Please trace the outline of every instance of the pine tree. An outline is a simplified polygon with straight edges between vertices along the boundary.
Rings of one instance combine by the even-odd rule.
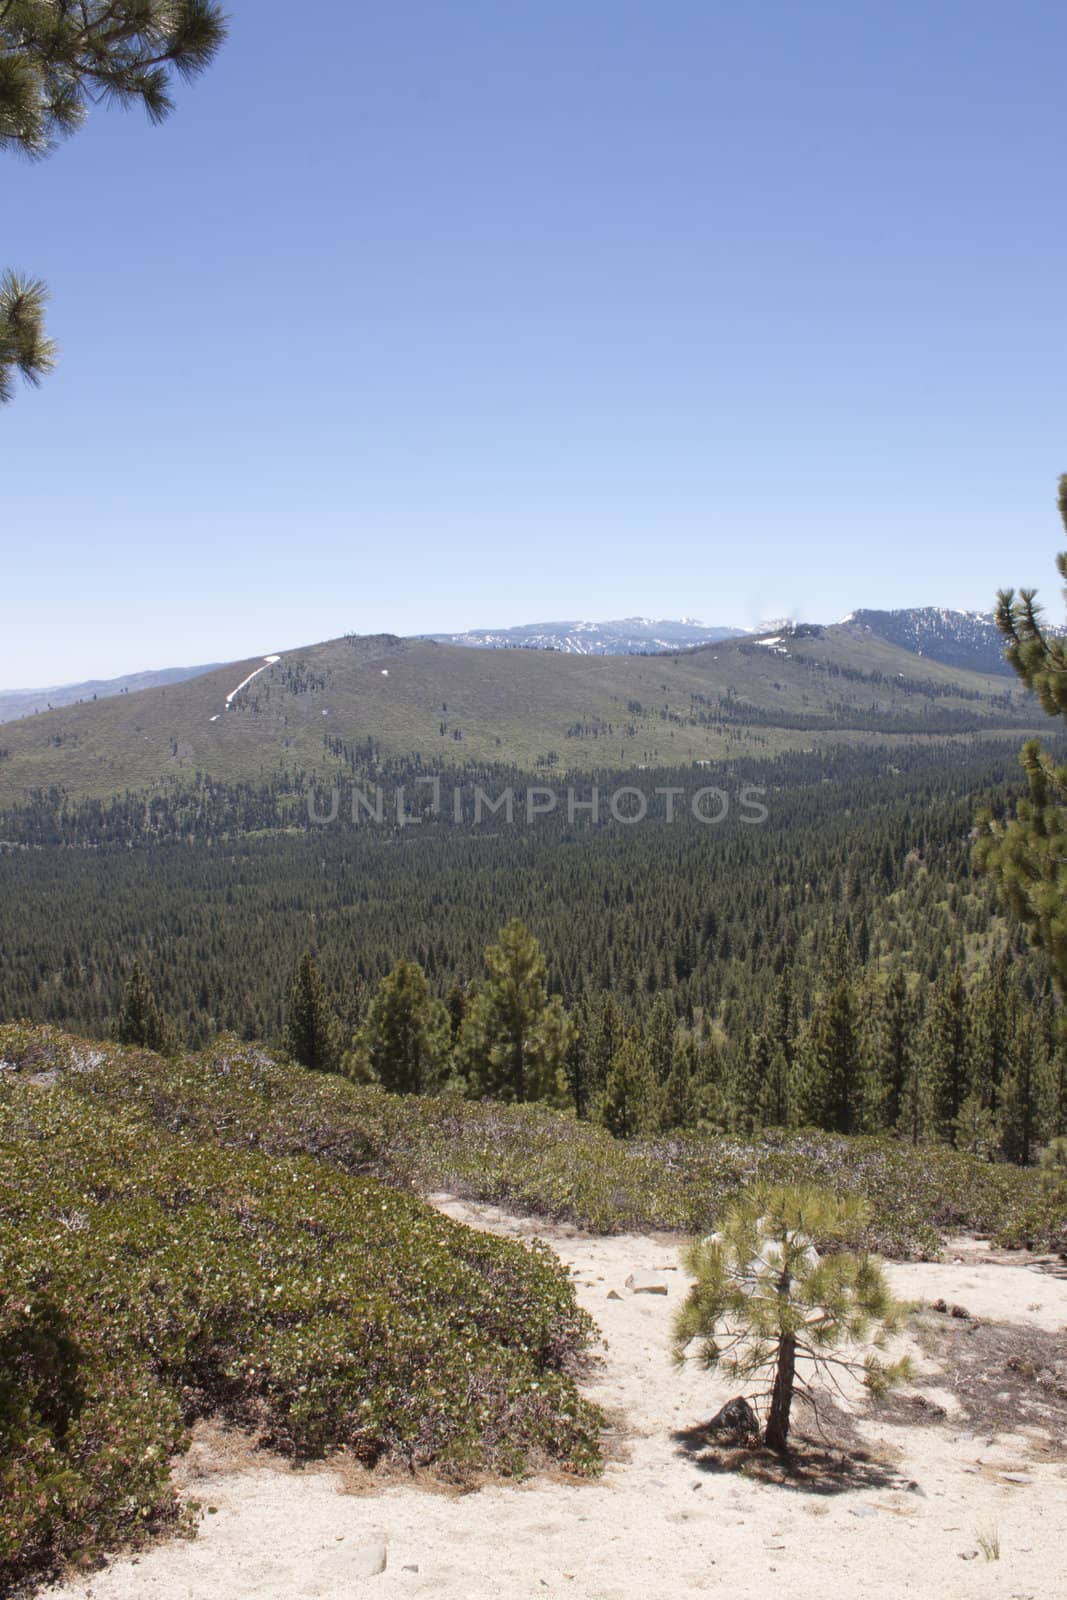
[[[763,1031],[749,1034],[740,1052],[735,1069],[732,1107],[736,1131],[750,1135],[760,1127],[771,1067],[771,1045]]]
[[[207,0],[6,0],[0,7],[0,149],[11,149],[34,158],[44,156],[85,121],[90,106],[106,99],[124,105],[142,103],[151,121],[161,122],[172,110],[171,72],[189,80],[207,67],[226,37],[226,23],[221,7]],[[9,272],[0,277],[0,403],[11,398],[16,374],[35,384],[53,365],[54,347],[44,334],[44,287]]]
[[[659,1096],[650,1050],[641,1029],[634,1027],[628,1033],[613,1061],[597,1109],[597,1120],[618,1139],[628,1139],[657,1130],[660,1115]]]
[[[451,1054],[452,1036],[448,1009],[433,996],[421,967],[414,962],[400,961],[382,983],[372,1001],[345,1069],[354,1076],[368,1077],[390,1092],[401,1094],[429,1094],[441,1088],[447,1076]]]
[[[43,284],[6,270],[0,276],[0,405],[14,398],[14,376],[21,376],[28,384],[37,385],[55,366],[55,344],[45,336],[44,323],[47,290]]]
[[[1002,955],[993,961],[976,987],[971,1010],[972,1020],[970,1088],[982,1106],[993,1109],[997,1106],[1003,1081],[1009,1073],[1015,1007],[1012,1003],[1006,961]]]
[[[853,994],[851,962],[847,939],[840,933],[833,943],[827,964],[823,991],[816,1000],[805,1041],[804,1096],[806,1120],[820,1127],[845,1134],[858,1131],[862,1112],[862,1082],[858,1015]]]
[[[622,1015],[612,995],[608,993],[600,1001],[594,1026],[591,1031],[591,1042],[584,1073],[584,1096],[587,1109],[593,1105],[605,1086],[612,1062],[622,1042],[625,1031]]]
[[[662,1131],[668,1132],[693,1127],[697,1113],[694,1084],[699,1068],[699,1051],[695,1041],[689,1036],[680,1042],[675,1050],[671,1070],[661,1092],[659,1125]]]
[[[781,1044],[776,1042],[772,1046],[759,1105],[760,1126],[784,1128],[790,1125],[792,1100],[791,1070],[789,1061]]]
[[[765,1443],[772,1450],[786,1452],[795,1391],[815,1401],[809,1384],[797,1375],[797,1360],[809,1361],[816,1377],[843,1367],[862,1377],[869,1390],[878,1394],[910,1373],[906,1359],[889,1365],[878,1354],[902,1323],[902,1308],[892,1301],[882,1268],[868,1256],[838,1250],[819,1257],[815,1241],[841,1243],[857,1233],[866,1220],[865,1203],[807,1185],[757,1189],[732,1204],[716,1233],[691,1245],[684,1262],[696,1281],[675,1320],[674,1356],[679,1363],[689,1358],[689,1347],[696,1342],[696,1358],[708,1369],[722,1370],[731,1378],[765,1378],[771,1386],[750,1397],[766,1411]],[[866,1358],[828,1353],[842,1344],[853,1347],[865,1342],[873,1347]]]
[[[116,1026],[115,1037],[120,1044],[139,1047],[166,1054],[176,1050],[178,1041],[175,1030],[160,1011],[146,973],[139,959],[135,959],[126,984],[122,1007]]]
[[[1004,1152],[1008,1159],[1022,1165],[1028,1165],[1033,1159],[1039,1124],[1044,1060],[1043,1042],[1032,1017],[1017,1017],[1012,1032],[1009,1069],[1001,1086],[998,1120]]]
[[[923,1040],[925,1075],[929,1098],[930,1125],[936,1137],[949,1142],[955,1140],[957,1116],[970,1091],[971,1044],[966,990],[959,968],[952,968],[935,986],[927,1012]]]
[[[498,943],[485,948],[486,980],[468,1008],[460,1040],[460,1063],[472,1094],[507,1101],[543,1101],[562,1105],[567,1097],[564,1069],[567,1041],[567,1024],[558,995],[549,999],[546,982],[546,963],[540,945],[519,919],[512,919],[500,933]]]
[[[663,1087],[669,1078],[674,1063],[677,1035],[677,1021],[674,1009],[665,993],[661,992],[656,997],[649,1014],[646,1031],[648,1047],[655,1080],[658,1086]]]
[[[979,814],[974,858],[978,869],[991,877],[1011,913],[1027,927],[1032,941],[1046,953],[1060,994],[1067,997],[1067,765],[1057,763],[1036,739],[1023,746],[1022,763],[1029,791],[1010,820],[995,818],[988,808]],[[1067,637],[1045,633],[1035,591],[1007,589],[998,594],[995,622],[1007,641],[1006,657],[1020,679],[1035,694],[1047,715],[1067,719]],[[1067,530],[1067,477],[1059,479],[1058,506],[1061,520]],[[1055,558],[1060,577],[1067,581],[1067,551]]]
[[[898,966],[891,975],[875,1012],[869,1048],[871,1097],[869,1122],[876,1128],[899,1129],[913,1134],[917,1143],[918,1129],[909,1126],[908,1110],[919,1108],[919,1096],[915,1076],[917,1063],[914,1052],[914,1039],[916,1027],[916,1007],[911,997],[905,972]]]
[[[570,1096],[579,1119],[587,1117],[590,1104],[590,1078],[589,1067],[592,1054],[596,1016],[588,997],[582,993],[567,1014],[569,1024],[565,1063],[565,1072]]]
[[[328,1002],[322,978],[312,952],[307,950],[299,961],[290,990],[285,1038],[286,1048],[291,1058],[311,1070],[332,1071],[338,1068],[340,1057],[340,1045],[338,1024]]]

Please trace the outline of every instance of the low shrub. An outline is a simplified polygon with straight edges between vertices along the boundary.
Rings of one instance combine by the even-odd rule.
[[[912,1146],[890,1138],[847,1137],[811,1130],[766,1132],[748,1139],[686,1135],[623,1142],[574,1116],[537,1106],[470,1102],[454,1096],[396,1096],[276,1061],[259,1048],[223,1036],[210,1050],[170,1062],[145,1052],[97,1049],[100,1058],[87,1070],[81,1041],[68,1042],[76,1094],[105,1110],[120,1108],[168,1131],[214,1138],[234,1149],[258,1149],[282,1156],[309,1154],[351,1173],[369,1174],[407,1190],[443,1189],[610,1233],[646,1227],[691,1232],[706,1230],[735,1196],[753,1181],[820,1183],[869,1200],[872,1220],[854,1244],[895,1258],[935,1255],[944,1231],[975,1231],[1007,1244],[1059,1249],[1067,1231],[1067,1176],[985,1162],[942,1145]],[[5,1055],[5,1030],[0,1026],[0,1060]]]
[[[168,1481],[168,1461],[196,1416],[217,1414],[298,1459],[344,1447],[367,1464],[394,1462],[460,1477],[475,1468],[511,1475],[546,1461],[583,1474],[597,1470],[600,1415],[576,1390],[571,1369],[595,1330],[552,1252],[479,1234],[452,1222],[409,1194],[315,1158],[227,1148],[198,1131],[170,1132],[139,1108],[106,1110],[70,1076],[51,1088],[16,1079],[0,1090],[0,1589],[24,1572],[136,1542],[181,1518]]]

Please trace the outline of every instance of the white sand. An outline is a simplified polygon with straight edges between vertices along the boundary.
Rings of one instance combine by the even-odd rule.
[[[884,1483],[825,1494],[699,1469],[671,1433],[706,1420],[732,1391],[693,1367],[678,1374],[668,1357],[671,1318],[687,1289],[676,1246],[641,1237],[593,1238],[437,1196],[441,1209],[474,1225],[520,1236],[540,1231],[574,1270],[580,1301],[594,1314],[607,1340],[603,1366],[587,1392],[621,1422],[624,1455],[592,1486],[542,1480],[451,1496],[402,1484],[369,1494],[345,1493],[343,1476],[328,1469],[300,1472],[277,1465],[220,1471],[206,1444],[194,1459],[189,1492],[206,1506],[198,1538],[158,1546],[137,1560],[121,1559],[91,1578],[49,1592],[58,1600],[287,1600],[434,1596],[436,1600],[517,1600],[550,1596],[621,1600],[720,1591],[735,1600],[781,1595],[790,1600],[893,1600],[906,1595],[1055,1600],[1067,1596],[1067,1465],[1033,1436],[974,1437],[951,1419],[919,1428],[860,1422],[866,1448],[886,1463]],[[904,1298],[960,1302],[978,1316],[1055,1330],[1067,1328],[1067,1280],[950,1240],[945,1263],[890,1267],[894,1290]],[[669,1285],[668,1295],[630,1295],[624,1281],[635,1268],[656,1271]],[[976,1535],[997,1531],[1002,1558],[985,1560]],[[367,1561],[384,1544],[386,1571],[364,1576]],[[1024,1473],[1029,1482],[1015,1484],[998,1475],[1006,1470]]]

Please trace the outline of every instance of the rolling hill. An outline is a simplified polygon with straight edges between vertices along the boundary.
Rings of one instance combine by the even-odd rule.
[[[839,746],[1005,733],[1015,740],[1044,721],[1034,702],[1014,681],[957,669],[916,655],[852,625],[823,628],[805,625],[760,639],[743,638],[659,656],[585,656],[537,650],[480,650],[388,636],[348,637],[218,668],[179,683],[70,706],[5,725],[0,736],[0,808],[10,808],[53,786],[76,798],[147,792],[208,777],[227,783],[260,783],[280,773],[329,778],[368,761],[416,759],[433,769],[494,762],[534,773],[677,765]]]

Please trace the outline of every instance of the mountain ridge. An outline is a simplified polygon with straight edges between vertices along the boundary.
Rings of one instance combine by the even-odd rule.
[[[744,636],[662,654],[596,656],[534,649],[478,649],[386,635],[346,637],[234,663],[177,683],[63,707],[4,725],[0,735],[0,811],[44,794],[97,799],[210,782],[263,785],[281,777],[304,784],[329,784],[387,765],[433,770],[491,766],[536,774],[696,765],[865,744],[891,749],[901,742],[1009,734],[1014,742],[1044,721],[1034,699],[1012,679],[954,668],[890,644],[865,628],[797,624],[768,635]]]
[[[818,624],[800,624],[787,618],[763,621],[756,629],[706,624],[694,618],[660,619],[635,616],[599,622],[580,620],[548,621],[506,627],[410,635],[411,639],[487,650],[520,649],[587,655],[667,654],[733,639],[755,639]],[[992,613],[926,606],[888,610],[861,608],[849,613],[838,625],[872,633],[919,656],[968,670],[1012,676]],[[0,690],[0,724],[72,703],[181,682],[219,669],[227,663],[215,663],[132,673],[114,678],[32,689]],[[1064,631],[1050,624],[1050,633]]]

